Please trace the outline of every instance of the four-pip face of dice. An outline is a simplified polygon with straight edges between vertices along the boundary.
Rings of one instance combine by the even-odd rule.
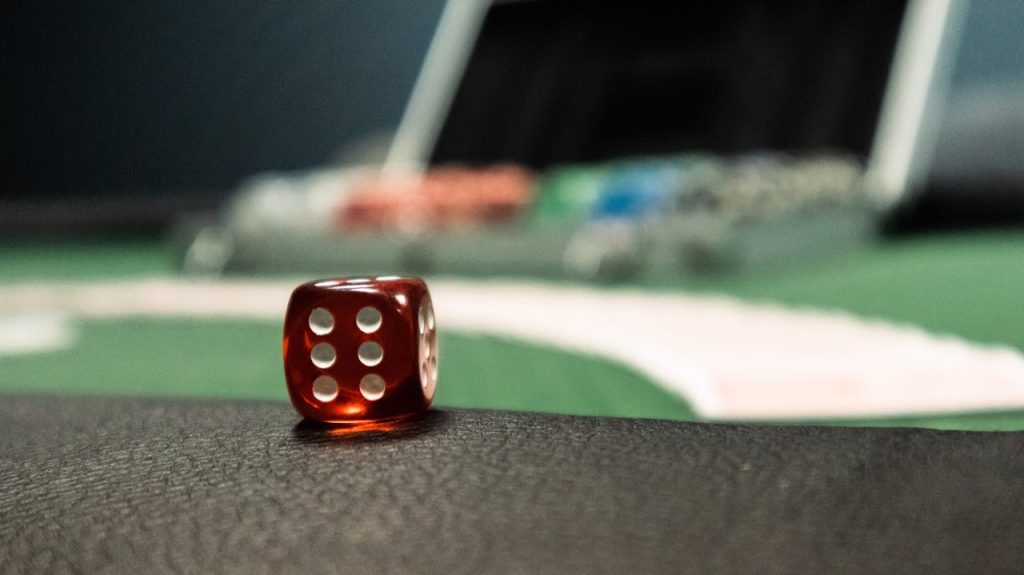
[[[427,285],[419,278],[383,277],[330,279],[302,284],[293,291],[286,313],[283,346],[285,374],[290,398],[298,413],[306,418],[325,422],[358,423],[398,418],[422,412],[429,408],[436,387],[438,352],[433,308]]]

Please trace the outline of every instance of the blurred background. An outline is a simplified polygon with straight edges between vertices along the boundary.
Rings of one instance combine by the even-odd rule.
[[[649,417],[902,423],[967,428],[1024,428],[1024,36],[1024,3],[951,0],[865,1],[814,4],[728,1],[687,6],[687,18],[653,1],[611,7],[572,1],[262,2],[14,3],[0,9],[0,393],[89,393],[284,399],[278,343],[284,286],[322,276],[408,274],[437,278],[444,364],[438,398],[441,405]],[[556,337],[558,307],[585,301],[570,317],[584,328]],[[499,313],[506,299],[548,310],[529,321]],[[659,323],[636,312],[654,305],[679,314]],[[624,345],[616,332],[649,333],[636,349]],[[446,300],[454,329],[444,332]]]

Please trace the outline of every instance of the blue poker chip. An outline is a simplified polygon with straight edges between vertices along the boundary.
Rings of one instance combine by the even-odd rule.
[[[592,217],[596,219],[642,219],[656,214],[667,206],[675,190],[675,170],[664,167],[628,167],[612,175],[605,183],[593,208]]]

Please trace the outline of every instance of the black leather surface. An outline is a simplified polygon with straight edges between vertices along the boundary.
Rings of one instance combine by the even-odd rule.
[[[1024,561],[1024,434],[992,434],[914,430],[738,426],[459,410],[436,411],[395,431],[339,434],[300,424],[287,403],[67,399],[0,396],[0,572],[302,572],[387,573],[742,572],[752,573],[869,572],[1022,572]]]

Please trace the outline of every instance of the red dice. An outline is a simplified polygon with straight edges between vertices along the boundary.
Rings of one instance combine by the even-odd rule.
[[[428,410],[433,397],[437,378],[437,342],[433,308],[427,285],[418,278],[383,277],[335,279],[306,283],[294,289],[286,312],[283,347],[285,374],[290,398],[298,413],[306,418],[325,422],[359,423],[399,418]]]

